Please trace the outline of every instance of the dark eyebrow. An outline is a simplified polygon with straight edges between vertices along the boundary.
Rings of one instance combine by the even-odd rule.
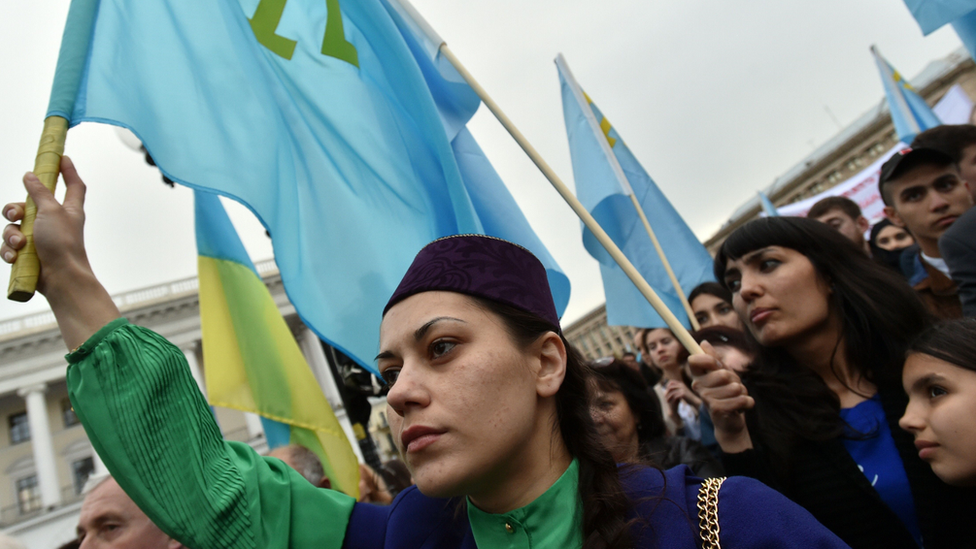
[[[416,330],[414,334],[415,341],[420,341],[429,330],[432,327],[437,323],[443,321],[453,321],[467,324],[466,322],[460,319],[452,317],[437,317],[427,322]],[[376,356],[374,360],[395,358],[395,355],[389,351],[383,351]]]
[[[918,192],[927,190],[927,185],[914,185],[909,187],[903,188],[898,194],[903,198],[909,194],[913,192]],[[933,186],[937,182],[940,178],[933,181]]]
[[[739,259],[743,262],[747,264],[751,264],[760,259],[763,255],[769,251],[769,247],[765,247],[745,254]]]
[[[944,377],[938,374],[928,374],[917,380],[913,383],[911,388],[912,392],[917,391],[934,382],[945,381]]]

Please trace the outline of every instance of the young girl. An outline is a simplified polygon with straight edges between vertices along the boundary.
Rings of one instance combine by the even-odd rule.
[[[752,479],[734,478],[702,485],[683,467],[664,472],[648,468],[618,470],[609,452],[599,443],[590,415],[585,366],[563,339],[543,264],[524,248],[491,237],[461,236],[434,241],[419,253],[385,309],[380,332],[378,367],[390,387],[388,398],[390,429],[416,483],[385,507],[359,503],[341,493],[314,487],[280,460],[258,456],[248,445],[223,440],[208,405],[197,390],[181,351],[156,333],[127,323],[93,274],[86,259],[82,236],[84,187],[68,159],[61,164],[67,188],[64,207],[30,174],[24,183],[39,209],[33,233],[42,268],[39,288],[50,301],[70,352],[67,379],[71,400],[95,448],[121,486],[162,530],[189,547],[246,549],[550,547],[699,547],[703,534],[697,518],[701,513],[710,540],[719,535],[722,547],[844,547],[843,543],[792,502]],[[15,224],[7,227],[0,255],[12,262],[25,237]],[[11,222],[22,219],[25,204],[15,202],[2,210]]]
[[[715,274],[733,294],[733,306],[762,347],[758,359],[742,377],[705,354],[690,357],[696,387],[710,410],[727,473],[757,477],[802,505],[853,547],[962,547],[972,543],[974,502],[943,484],[919,458],[909,436],[896,425],[908,400],[900,385],[906,343],[925,328],[928,315],[911,288],[900,278],[869,259],[832,228],[810,219],[778,217],[752,221],[730,235],[715,258]]]
[[[925,331],[910,345],[903,375],[903,383],[910,400],[904,415],[899,422],[900,426],[914,436],[919,457],[930,464],[936,475],[948,484],[959,486],[976,487],[976,319],[969,318],[944,322]]]

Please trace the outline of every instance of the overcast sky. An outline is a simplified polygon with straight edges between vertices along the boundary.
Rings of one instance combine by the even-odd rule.
[[[901,0],[820,0],[816,2],[693,0],[684,1],[496,0],[489,2],[450,0],[414,0],[414,4],[567,184],[572,177],[554,57],[562,51],[580,83],[699,237],[708,238],[738,206],[838,131],[881,100],[884,94],[868,47],[875,43],[895,68],[910,77],[961,45],[948,27],[924,38]],[[93,268],[112,294],[196,275],[191,192],[163,186],[157,172],[123,144],[112,127],[88,123],[70,131],[66,147],[89,186],[86,238]],[[69,1],[65,0],[5,1],[0,33],[0,203],[23,199],[21,175],[32,167]],[[597,263],[582,248],[579,221],[488,111],[483,107],[469,126],[538,233],[572,281],[572,297],[564,321],[573,321],[604,301]],[[271,258],[271,246],[259,224],[241,207],[228,208],[254,261]],[[0,320],[46,309],[39,295],[29,305],[0,301]],[[0,269],[5,285],[9,269]]]

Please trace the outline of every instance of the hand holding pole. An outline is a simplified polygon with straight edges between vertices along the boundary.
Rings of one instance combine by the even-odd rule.
[[[33,200],[29,196],[26,201],[25,212],[20,229],[26,240],[26,244],[18,253],[17,261],[12,265],[8,294],[8,299],[21,302],[25,302],[31,299],[35,292],[40,272],[40,263],[34,246],[33,229],[37,208]],[[61,158],[63,154],[68,123],[66,119],[58,116],[51,116],[45,120],[33,172],[45,186],[53,193],[60,173]]]

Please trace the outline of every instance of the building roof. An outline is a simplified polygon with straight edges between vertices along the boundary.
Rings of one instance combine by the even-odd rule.
[[[820,163],[861,132],[871,127],[881,119],[890,117],[886,99],[882,98],[879,103],[831,138],[776,179],[762,191],[769,197],[774,197],[796,180],[801,177],[812,167]],[[970,59],[970,55],[964,47],[960,47],[945,57],[931,62],[917,75],[909,80],[911,85],[919,91],[947,75],[962,63]],[[718,232],[744,218],[755,214],[761,207],[760,200],[757,194],[737,208]]]

